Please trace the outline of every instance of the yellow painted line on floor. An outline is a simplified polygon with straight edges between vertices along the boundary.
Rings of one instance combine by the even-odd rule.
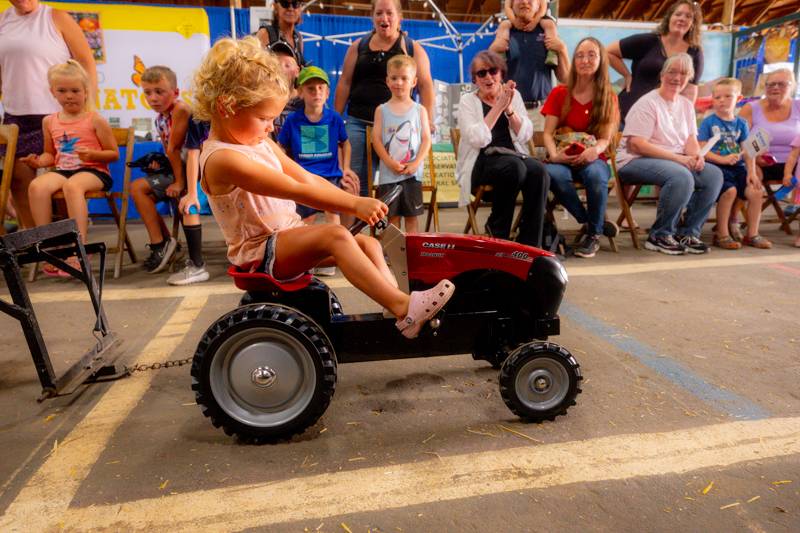
[[[86,416],[63,440],[25,486],[0,520],[0,531],[42,531],[56,527],[59,518],[64,515],[81,484],[87,477],[118,427],[139,403],[154,377],[155,373],[143,373],[131,378],[115,382]],[[207,302],[206,295],[184,297],[173,314],[151,341],[147,344],[135,359],[135,364],[162,361],[174,358],[174,352]]]
[[[700,469],[725,467],[745,462],[800,454],[800,417],[744,422],[734,422],[663,433],[618,435],[582,441],[471,453],[418,462],[377,467],[173,495],[118,504],[71,508],[62,513],[51,514],[28,529],[54,528],[192,531],[200,529],[236,530],[302,520],[318,519],[352,513],[378,511],[515,491],[546,488],[568,484],[619,480],[642,476],[680,474]],[[27,504],[28,516],[43,517],[47,498]],[[69,470],[72,466],[64,463],[61,467]]]
[[[665,271],[690,270],[705,268],[721,268],[771,264],[800,262],[800,253],[786,254],[776,254],[740,257],[717,257],[713,251],[711,255],[700,257],[676,257],[669,260],[653,262],[643,262],[603,265],[577,265],[572,261],[567,261],[566,266],[569,277],[590,276],[610,276]]]

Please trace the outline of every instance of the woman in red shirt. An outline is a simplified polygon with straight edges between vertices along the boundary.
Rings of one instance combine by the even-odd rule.
[[[605,223],[605,213],[610,173],[604,153],[617,129],[619,118],[617,100],[609,82],[607,53],[601,43],[593,37],[587,37],[580,41],[574,52],[567,84],[556,87],[549,95],[542,109],[545,119],[544,142],[548,155],[547,171],[551,179],[550,188],[558,200],[585,228],[584,238],[575,250],[575,255],[582,257],[593,257],[599,248],[599,236],[604,234],[615,236],[618,230],[611,222]],[[580,200],[574,186],[574,181],[582,182],[586,189],[588,212]]]

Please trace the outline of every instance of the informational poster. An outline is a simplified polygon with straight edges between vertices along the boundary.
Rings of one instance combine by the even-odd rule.
[[[183,99],[190,100],[190,79],[209,47],[209,26],[206,12],[201,8],[180,8],[145,6],[122,4],[45,2],[54,8],[70,12],[86,36],[97,63],[99,89],[95,108],[114,126],[126,127],[133,124],[140,130],[152,130],[154,114],[147,104],[141,86],[141,74],[148,66],[163,65],[175,70]],[[0,11],[12,7],[8,1],[0,0]]]

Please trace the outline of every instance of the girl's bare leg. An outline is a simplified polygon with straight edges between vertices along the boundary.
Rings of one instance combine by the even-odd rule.
[[[327,225],[306,226],[282,231],[278,233],[275,249],[275,258],[274,273],[277,278],[286,278],[294,276],[315,266],[332,256],[344,275],[353,285],[375,301],[389,310],[400,319],[406,316],[408,309],[409,297],[386,280],[386,275],[361,248],[357,239],[341,225]]]
[[[363,234],[357,234],[355,238],[359,246],[369,259],[378,269],[384,277],[393,287],[398,288],[398,283],[393,273],[389,268],[386,262],[381,245],[376,239]]]
[[[96,175],[86,172],[81,172],[75,174],[63,184],[63,190],[69,216],[76,221],[81,237],[83,243],[87,243],[88,227],[88,209],[85,197],[86,192],[93,191],[101,191],[103,187],[103,183]]]
[[[548,18],[542,18],[539,24],[542,28],[544,32],[546,37],[550,37],[557,38],[558,36],[556,23],[552,20]]]
[[[28,200],[25,204],[30,206],[30,210],[32,217],[33,226],[41,226],[52,222],[52,197],[54,193],[62,189],[67,180],[64,176],[53,172],[49,172],[35,178],[30,184],[27,189],[27,194]],[[19,211],[21,216],[22,210]]]

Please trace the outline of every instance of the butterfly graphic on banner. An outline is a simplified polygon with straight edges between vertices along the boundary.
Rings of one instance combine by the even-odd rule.
[[[133,57],[133,73],[131,76],[131,80],[137,87],[141,87],[141,77],[146,69],[145,65],[139,56],[135,55]]]

